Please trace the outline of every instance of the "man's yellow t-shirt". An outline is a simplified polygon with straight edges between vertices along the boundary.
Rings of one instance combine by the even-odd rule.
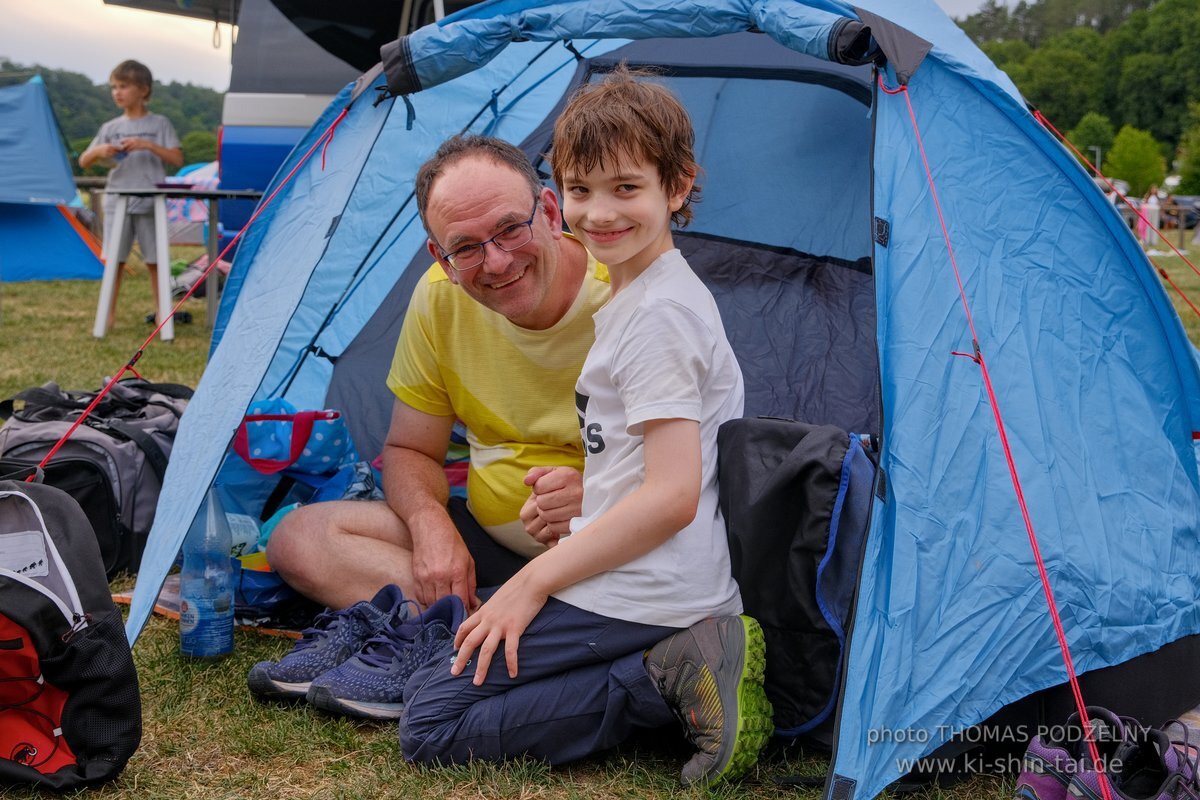
[[[589,255],[586,275],[579,293],[566,315],[551,329],[533,331],[516,326],[504,316],[481,305],[449,280],[436,262],[418,283],[409,305],[386,384],[400,401],[431,416],[455,416],[466,425],[471,458],[467,484],[468,506],[477,521],[502,545],[528,558],[545,549],[525,533],[518,514],[530,491],[522,481],[531,467],[567,465],[582,471],[583,455],[574,392],[583,362],[594,340],[593,313],[607,301],[610,293],[608,269]]]

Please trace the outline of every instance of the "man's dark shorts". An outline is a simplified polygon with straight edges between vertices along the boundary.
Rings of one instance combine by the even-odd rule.
[[[447,505],[448,513],[461,535],[475,563],[477,587],[494,587],[503,584],[526,564],[528,560],[497,543],[475,519],[468,509],[465,498],[451,497]]]

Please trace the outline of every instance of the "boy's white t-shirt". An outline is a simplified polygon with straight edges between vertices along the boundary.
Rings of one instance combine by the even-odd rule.
[[[721,423],[743,415],[744,389],[741,372],[724,332],[715,300],[677,249],[665,253],[594,315],[596,339],[585,361],[575,392],[585,451],[583,515],[571,521],[572,532],[582,529],[640,486],[644,478],[643,423],[649,420],[681,418],[700,421],[702,486],[697,513],[693,522],[649,553],[608,572],[601,573],[553,593],[560,600],[597,614],[645,624],[685,628],[707,617],[742,613],[739,590],[732,576],[724,521],[717,502],[717,430]],[[569,535],[558,542],[560,547],[571,547]]]

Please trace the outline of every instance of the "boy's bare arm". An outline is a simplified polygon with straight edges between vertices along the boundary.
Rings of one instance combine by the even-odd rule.
[[[701,447],[698,421],[671,419],[646,422],[644,429],[645,478],[643,484],[592,523],[530,562],[494,594],[490,601],[461,625],[455,641],[458,651],[451,670],[458,675],[478,649],[478,663],[473,681],[481,684],[502,641],[509,675],[517,675],[519,637],[553,592],[591,576],[625,564],[653,550],[691,522],[695,516],[701,491]]]
[[[96,162],[103,159],[112,159],[121,150],[117,146],[112,144],[102,143],[85,149],[80,155],[78,160],[80,167],[86,169]]]
[[[534,585],[544,589],[547,595],[590,576],[625,564],[653,550],[691,522],[695,516],[701,492],[701,452],[699,423],[693,420],[671,419],[645,422],[643,443],[645,479],[639,488],[621,500],[594,522],[571,536],[569,547],[561,546],[537,559]]]

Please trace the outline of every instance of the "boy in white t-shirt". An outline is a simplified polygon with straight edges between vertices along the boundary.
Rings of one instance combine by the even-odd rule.
[[[744,383],[712,297],[672,243],[671,222],[687,223],[698,169],[692,153],[694,134],[686,112],[671,93],[622,69],[577,93],[556,123],[551,164],[564,199],[564,217],[575,235],[609,269],[613,298],[594,315],[596,337],[577,384],[576,396],[585,452],[582,516],[571,521],[570,531],[506,582],[457,630],[455,655],[429,663],[408,682],[400,731],[402,749],[409,760],[446,763],[530,755],[560,764],[617,744],[637,727],[658,727],[676,716],[699,751],[681,773],[684,784],[709,783],[740,774],[753,765],[771,730],[771,710],[762,688],[764,647],[759,624],[745,616],[731,572],[725,527],[717,502],[716,437],[720,423],[743,415]]]
[[[149,68],[137,61],[127,60],[116,66],[109,77],[113,101],[123,114],[103,124],[87,148],[79,157],[79,165],[85,169],[98,162],[114,165],[108,175],[107,188],[111,191],[126,189],[150,189],[165,179],[165,165],[180,167],[184,161],[181,145],[173,125],[166,117],[149,111],[147,106],[152,90],[153,79]],[[124,266],[136,238],[149,271],[152,296],[157,303],[158,291],[155,230],[152,198],[132,197],[127,200],[127,219],[121,241],[117,243],[119,266],[105,329],[112,326]],[[116,197],[109,193],[104,200],[106,249],[114,232]]]

